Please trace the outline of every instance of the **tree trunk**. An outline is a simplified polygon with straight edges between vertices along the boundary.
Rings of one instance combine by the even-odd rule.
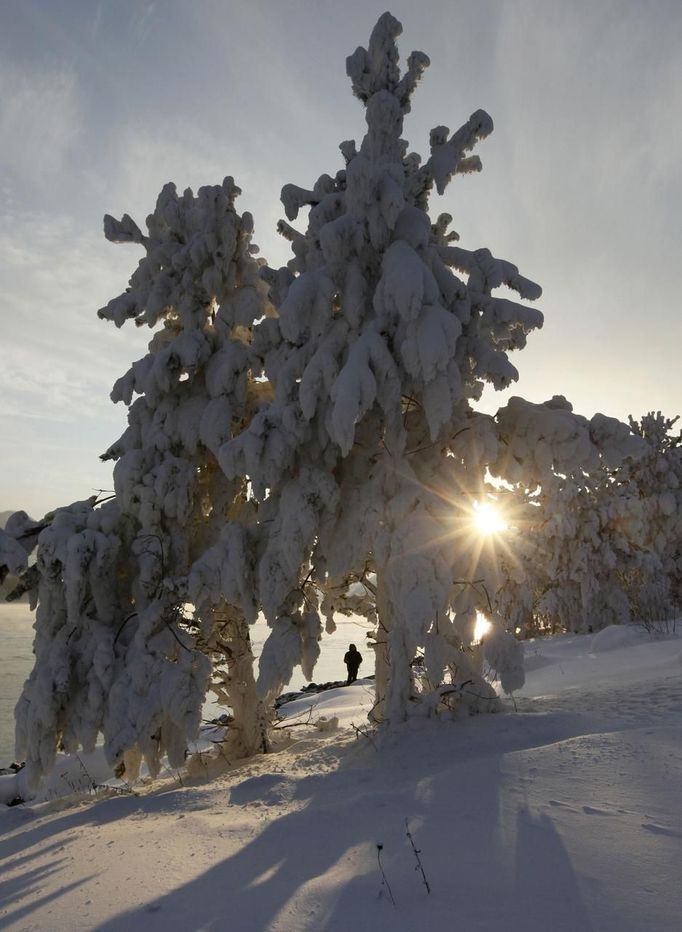
[[[370,720],[379,723],[384,720],[386,695],[390,677],[389,666],[390,662],[388,646],[388,638],[391,622],[385,592],[385,585],[382,572],[377,571],[376,609],[377,613],[377,633],[375,645],[375,702],[370,714]]]
[[[385,570],[377,567],[377,601],[378,631],[376,654],[376,673],[375,677],[376,703],[372,713],[373,720],[393,724],[401,722],[407,718],[412,688],[411,661],[405,636],[406,632],[400,627],[395,627],[395,613]]]
[[[254,660],[248,625],[240,613],[226,605],[222,611],[216,612],[216,620],[222,627],[220,641],[227,663],[227,676],[225,688],[234,719],[229,728],[229,746],[240,757],[246,757],[269,750],[265,709],[257,694],[254,672]]]

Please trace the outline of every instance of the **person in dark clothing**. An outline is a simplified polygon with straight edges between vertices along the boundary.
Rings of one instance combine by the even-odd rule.
[[[350,644],[349,649],[345,654],[344,659],[348,672],[347,686],[353,682],[356,681],[360,664],[362,663],[362,657],[354,644]]]

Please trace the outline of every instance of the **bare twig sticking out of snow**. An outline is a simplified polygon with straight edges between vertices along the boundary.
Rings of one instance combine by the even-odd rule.
[[[382,878],[382,887],[385,887],[391,902],[395,908],[397,905],[392,892],[392,891],[384,870],[381,860],[381,852],[383,849],[383,844],[377,843],[376,847],[377,849],[377,859],[379,868]]]
[[[417,863],[415,869],[420,871],[424,885],[425,885],[427,892],[430,896],[431,890],[430,885],[426,876],[424,868],[420,856],[421,850],[416,847],[413,837],[409,829],[409,820],[408,818],[405,819],[406,835],[409,840],[411,846]]]
[[[79,764],[81,769],[87,780],[89,784],[89,789],[95,793],[98,787],[96,782],[85,766],[83,761],[80,756],[81,755],[76,754],[75,756]]]
[[[306,717],[301,721],[293,721],[283,724],[287,719],[282,717],[275,720],[274,728],[278,730],[295,727],[313,724],[312,719],[313,713],[319,703],[313,703],[308,709]],[[302,712],[297,716],[292,716],[292,718],[299,718],[306,713]]]
[[[366,738],[373,747],[375,751],[379,751],[376,743],[371,736],[367,731],[357,726],[353,723],[351,723],[351,726],[354,730],[356,734],[356,738],[362,736]]]

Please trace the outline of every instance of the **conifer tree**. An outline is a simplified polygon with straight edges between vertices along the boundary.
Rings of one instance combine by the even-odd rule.
[[[539,488],[553,504],[589,470],[612,469],[641,455],[645,441],[613,418],[579,418],[561,396],[539,406],[514,397],[494,418],[476,409],[485,385],[505,389],[519,376],[509,357],[543,321],[540,311],[495,292],[504,286],[529,303],[540,297],[540,287],[486,249],[461,248],[449,214],[429,217],[430,200],[456,177],[482,168],[473,148],[493,131],[490,116],[478,110],[457,131],[435,127],[424,162],[402,139],[403,122],[429,58],[414,51],[401,74],[396,43],[402,27],[388,12],[379,19],[368,44],[346,59],[353,92],[365,108],[367,131],[361,143],[341,142],[343,167],[306,188],[285,184],[280,232],[291,242],[293,259],[278,270],[253,257],[251,216],[236,213],[234,181],[178,196],[172,184],[164,187],[144,234],[129,216],[104,221],[109,240],[139,244],[146,252],[126,291],[99,312],[106,320],[157,327],[147,352],[115,385],[112,398],[129,406],[128,428],[104,455],[115,462],[113,500],[77,502],[37,523],[16,515],[0,538],[0,567],[23,572],[24,584],[37,602],[36,665],[17,708],[18,748],[25,750],[32,780],[48,770],[57,749],[91,748],[101,732],[110,761],[134,773],[143,757],[155,773],[164,754],[177,767],[196,733],[210,680],[235,714],[229,733],[236,753],[249,754],[266,746],[263,708],[286,686],[297,663],[310,679],[320,651],[323,616],[332,631],[335,612],[355,609],[376,622],[376,720],[396,724],[409,714],[494,710],[498,697],[482,674],[484,658],[500,675],[503,690],[512,691],[524,683],[520,646],[508,632],[513,613],[495,611],[494,598],[506,571],[498,549],[475,530],[476,505],[491,495],[487,473],[527,490]],[[261,610],[271,628],[255,680],[249,630]],[[482,643],[474,644],[477,613],[483,609],[495,624]],[[533,581],[516,561],[516,583],[527,588]],[[305,231],[294,227],[303,208],[309,209]],[[36,569],[26,560],[37,540]],[[671,499],[661,492],[657,500],[665,512]]]
[[[261,746],[248,624],[257,614],[248,576],[237,579],[239,567],[228,565],[210,595],[194,584],[199,609],[193,618],[185,614],[192,565],[220,540],[248,538],[256,518],[245,478],[227,481],[214,456],[230,435],[241,430],[269,392],[267,382],[255,380],[250,325],[269,309],[251,243],[252,217],[235,213],[234,201],[240,191],[228,177],[221,185],[177,195],[173,184],[163,188],[144,235],[127,214],[119,221],[105,217],[105,234],[110,241],[139,243],[146,251],[125,292],[98,313],[120,326],[130,319],[157,329],[145,355],[113,386],[112,399],[129,405],[128,430],[102,457],[115,460],[113,499],[99,507],[94,499],[58,510],[38,537],[36,593],[36,664],[17,707],[17,749],[26,756],[30,779],[35,780],[51,766],[57,748],[90,750],[101,731],[108,759],[134,777],[142,757],[155,774],[164,753],[174,767],[183,763],[189,741],[198,731],[203,703],[213,670],[222,671],[222,695],[233,708],[236,720],[231,735],[239,751],[250,754]]]
[[[540,406],[515,398],[496,416],[505,451],[499,462],[491,465],[491,471],[514,485],[508,496],[515,502],[509,509],[511,526],[496,599],[497,606],[522,632],[533,633],[537,627],[582,632],[630,620],[632,612],[623,577],[652,557],[644,545],[644,508],[628,477],[647,454],[648,445],[625,424],[597,413],[591,420],[575,414],[564,397],[558,396]]]
[[[651,411],[637,420],[630,418],[630,427],[646,444],[646,454],[623,469],[621,479],[638,506],[637,523],[626,525],[624,531],[634,538],[638,560],[633,560],[625,575],[625,585],[632,603],[633,615],[646,623],[673,622],[682,608],[682,431],[673,431],[679,417],[667,418],[662,413]]]
[[[446,665],[459,670],[459,683],[471,678],[466,655],[482,593],[470,584],[477,576],[477,547],[470,534],[473,499],[482,494],[486,461],[497,457],[497,440],[493,421],[477,417],[472,406],[487,382],[501,390],[518,377],[508,353],[525,345],[527,334],[542,324],[541,312],[492,293],[503,284],[527,300],[537,299],[541,288],[485,249],[461,249],[446,214],[432,221],[426,211],[434,186],[440,194],[456,175],[479,171],[482,163],[470,151],[493,130],[490,116],[478,110],[453,134],[445,125],[432,130],[428,160],[409,152],[401,134],[416,86],[429,62],[425,54],[413,51],[401,76],[396,41],[402,27],[388,12],[377,21],[367,49],[359,48],[346,61],[353,92],[366,108],[367,133],[359,147],[351,140],[340,145],[346,166],[332,176],[323,174],[310,189],[287,184],[281,195],[288,220],[279,229],[291,241],[294,257],[285,268],[265,272],[278,316],[258,324],[256,338],[275,396],[243,433],[225,444],[218,457],[228,477],[248,476],[271,531],[257,570],[258,598],[273,632],[261,663],[260,689],[265,696],[276,692],[319,634],[321,591],[337,592],[355,581],[375,580],[378,633],[376,644],[377,718],[399,721],[408,713],[413,688],[411,662],[418,647],[424,648],[430,683],[440,684]],[[303,207],[309,208],[306,232],[290,227]],[[324,602],[331,617],[335,600]]]

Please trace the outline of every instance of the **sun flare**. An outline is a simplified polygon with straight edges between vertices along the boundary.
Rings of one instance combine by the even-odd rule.
[[[474,518],[477,529],[481,534],[487,535],[498,534],[506,530],[507,525],[498,509],[488,502],[474,504]]]

